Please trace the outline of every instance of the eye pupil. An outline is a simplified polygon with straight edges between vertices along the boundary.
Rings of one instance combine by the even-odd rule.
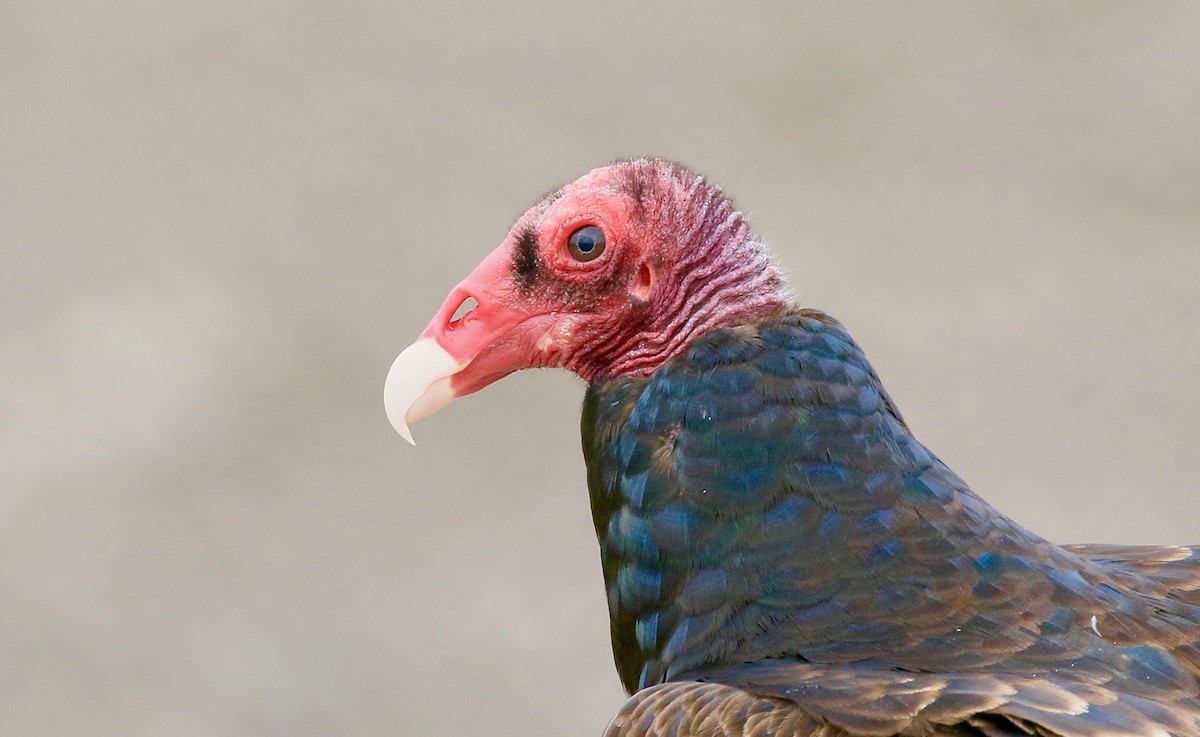
[[[597,226],[589,225],[575,230],[568,239],[568,250],[577,261],[584,262],[593,260],[601,255],[605,247],[605,236],[603,230]]]

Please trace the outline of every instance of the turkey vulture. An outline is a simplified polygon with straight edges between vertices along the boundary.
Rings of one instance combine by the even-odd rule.
[[[1200,547],[1056,546],[995,511],[915,438],[860,348],[838,322],[822,312],[793,306],[771,256],[721,189],[678,163],[644,158],[601,167],[545,197],[521,217],[501,245],[452,291],[421,337],[398,356],[385,382],[385,407],[396,430],[411,441],[408,424],[521,368],[564,366],[588,382],[582,413],[582,441],[593,520],[600,547],[617,672],[631,696],[606,733],[633,737],[867,735],[1200,735]]]

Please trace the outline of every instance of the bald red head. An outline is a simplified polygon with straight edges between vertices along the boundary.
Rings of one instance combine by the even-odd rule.
[[[457,396],[467,395],[514,371],[534,367],[566,367],[587,380],[620,375],[646,375],[683,350],[695,338],[709,330],[776,311],[786,304],[781,276],[763,245],[753,240],[745,220],[718,188],[684,167],[658,159],[621,162],[595,170],[538,202],[518,220],[505,240],[450,295],[419,340],[396,359],[385,387],[385,402],[396,429],[409,438],[405,421],[422,418]],[[454,321],[458,309],[472,297],[479,305]]]

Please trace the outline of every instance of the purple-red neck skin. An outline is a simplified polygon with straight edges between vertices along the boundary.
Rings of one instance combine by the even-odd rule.
[[[589,321],[580,326],[587,333],[561,363],[590,382],[600,378],[647,375],[686,350],[695,339],[712,330],[770,316],[790,305],[781,270],[775,265],[765,245],[753,239],[745,219],[717,187],[686,170],[671,177],[658,176],[653,186],[667,191],[641,191],[637,226],[632,233],[644,246],[643,252],[622,269],[618,277],[626,281],[627,302],[621,309],[610,312],[611,318]]]

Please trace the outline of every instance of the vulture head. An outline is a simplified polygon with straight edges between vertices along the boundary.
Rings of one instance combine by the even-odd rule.
[[[745,219],[718,187],[683,166],[659,159],[639,159],[595,169],[574,182],[543,197],[517,221],[501,244],[453,289],[419,338],[396,357],[385,383],[385,407],[395,430],[412,443],[408,423],[427,416],[454,399],[474,392],[517,370],[537,367],[565,367],[588,381],[622,375],[647,375],[680,352],[696,337],[710,330],[776,311],[787,305],[781,272],[773,263],[765,246],[753,238]]]

